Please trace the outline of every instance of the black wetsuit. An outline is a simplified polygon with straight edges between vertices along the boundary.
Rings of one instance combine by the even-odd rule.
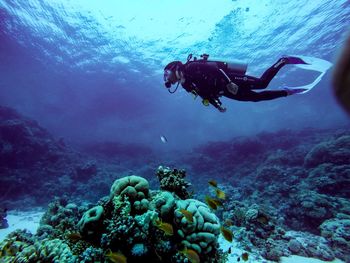
[[[287,96],[289,94],[284,90],[271,90],[258,92],[252,91],[255,89],[265,89],[276,74],[285,64],[284,60],[280,59],[268,69],[264,73],[260,78],[249,76],[234,69],[230,69],[227,64],[223,62],[209,61],[203,60],[191,61],[184,65],[183,69],[185,81],[182,85],[185,90],[197,94],[204,99],[206,99],[217,108],[221,108],[221,103],[218,97],[222,96],[241,101],[254,101],[254,102],[274,99]],[[231,81],[238,86],[238,92],[234,94],[228,91],[226,86],[230,82],[220,70],[220,69],[224,71]]]

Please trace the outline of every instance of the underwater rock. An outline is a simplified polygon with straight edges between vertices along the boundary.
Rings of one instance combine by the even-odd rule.
[[[325,220],[334,217],[337,210],[337,205],[334,201],[334,198],[308,190],[310,191],[301,191],[294,195],[292,199],[286,212],[286,215],[288,219],[285,223],[293,229],[302,230],[311,232],[315,234],[319,234],[318,226]]]
[[[97,171],[97,166],[95,161],[89,161],[85,163],[76,167],[76,178],[79,180],[86,180],[96,175]]]
[[[348,219],[333,218],[325,221],[320,226],[321,235],[330,241],[331,246],[336,256],[347,262],[350,261],[350,217],[344,216]]]
[[[337,138],[332,138],[318,144],[310,150],[310,151],[305,157],[305,165],[308,167],[315,167],[321,164],[326,163],[330,163],[338,165],[346,165],[344,164],[350,165],[350,135],[344,135]]]
[[[301,246],[302,247],[300,242],[298,240],[294,239],[292,240],[290,240],[288,244],[288,249],[294,254],[299,254],[297,253],[301,250]]]
[[[17,168],[21,168],[31,166],[43,161],[48,162],[56,162],[60,157],[60,152],[62,151],[62,147],[54,140],[46,130],[39,126],[37,122],[26,118],[10,108],[0,106],[0,167]]]
[[[330,195],[336,197],[341,197],[350,199],[350,164],[346,165],[334,165],[329,163],[325,163],[317,166],[309,171],[309,175],[306,182],[310,182],[310,184],[313,188],[317,190],[318,193],[323,194]]]
[[[320,260],[330,261],[334,260],[335,256],[333,252],[326,239],[322,237],[305,232],[291,231],[286,231],[284,238],[289,241],[288,244],[288,249],[294,254],[306,257],[310,257],[317,258],[322,259]]]
[[[75,192],[82,186],[77,182],[87,181],[87,172],[91,174],[93,166],[87,169],[86,164],[86,156],[82,155],[63,144],[61,139],[56,140],[43,128],[35,121],[27,118],[18,113],[12,109],[0,106],[0,202],[5,205],[10,209],[28,209],[28,206],[45,206],[56,196],[63,196],[66,192],[71,196],[82,194]],[[80,178],[76,175],[75,167],[80,167],[80,175],[85,175]],[[88,194],[94,195],[94,190]]]

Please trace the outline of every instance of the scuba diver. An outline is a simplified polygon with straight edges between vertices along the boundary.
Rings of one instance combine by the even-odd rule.
[[[165,85],[170,93],[175,93],[180,83],[187,92],[192,93],[196,97],[201,96],[203,105],[207,106],[211,104],[221,112],[225,112],[226,108],[222,104],[218,97],[224,96],[231,99],[242,101],[253,101],[253,102],[276,99],[282,97],[305,92],[307,89],[298,88],[294,89],[287,88],[279,90],[268,90],[257,92],[252,90],[258,90],[265,89],[273,78],[282,67],[288,64],[308,64],[300,58],[289,56],[281,57],[278,61],[265,71],[260,78],[253,77],[245,74],[248,66],[245,64],[221,62],[222,61],[212,61],[208,60],[209,55],[205,54],[201,55],[201,59],[193,58],[191,53],[184,64],[180,61],[174,61],[168,64],[164,69],[164,77]],[[176,88],[171,92],[170,87],[177,83]]]

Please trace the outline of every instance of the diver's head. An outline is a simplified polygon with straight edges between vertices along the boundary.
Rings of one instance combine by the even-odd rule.
[[[169,89],[171,86],[181,80],[180,72],[183,66],[182,62],[180,61],[174,61],[170,63],[164,68],[164,75],[165,87]]]

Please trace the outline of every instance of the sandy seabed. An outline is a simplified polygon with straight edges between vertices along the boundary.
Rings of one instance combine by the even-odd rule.
[[[8,222],[9,226],[8,228],[4,229],[0,229],[0,242],[4,240],[7,235],[17,229],[25,229],[29,230],[32,234],[35,234],[39,225],[40,220],[42,216],[44,213],[43,211],[38,209],[39,210],[31,211],[25,211],[27,212],[20,211],[16,211],[14,210],[7,213],[8,214],[6,218]]]

